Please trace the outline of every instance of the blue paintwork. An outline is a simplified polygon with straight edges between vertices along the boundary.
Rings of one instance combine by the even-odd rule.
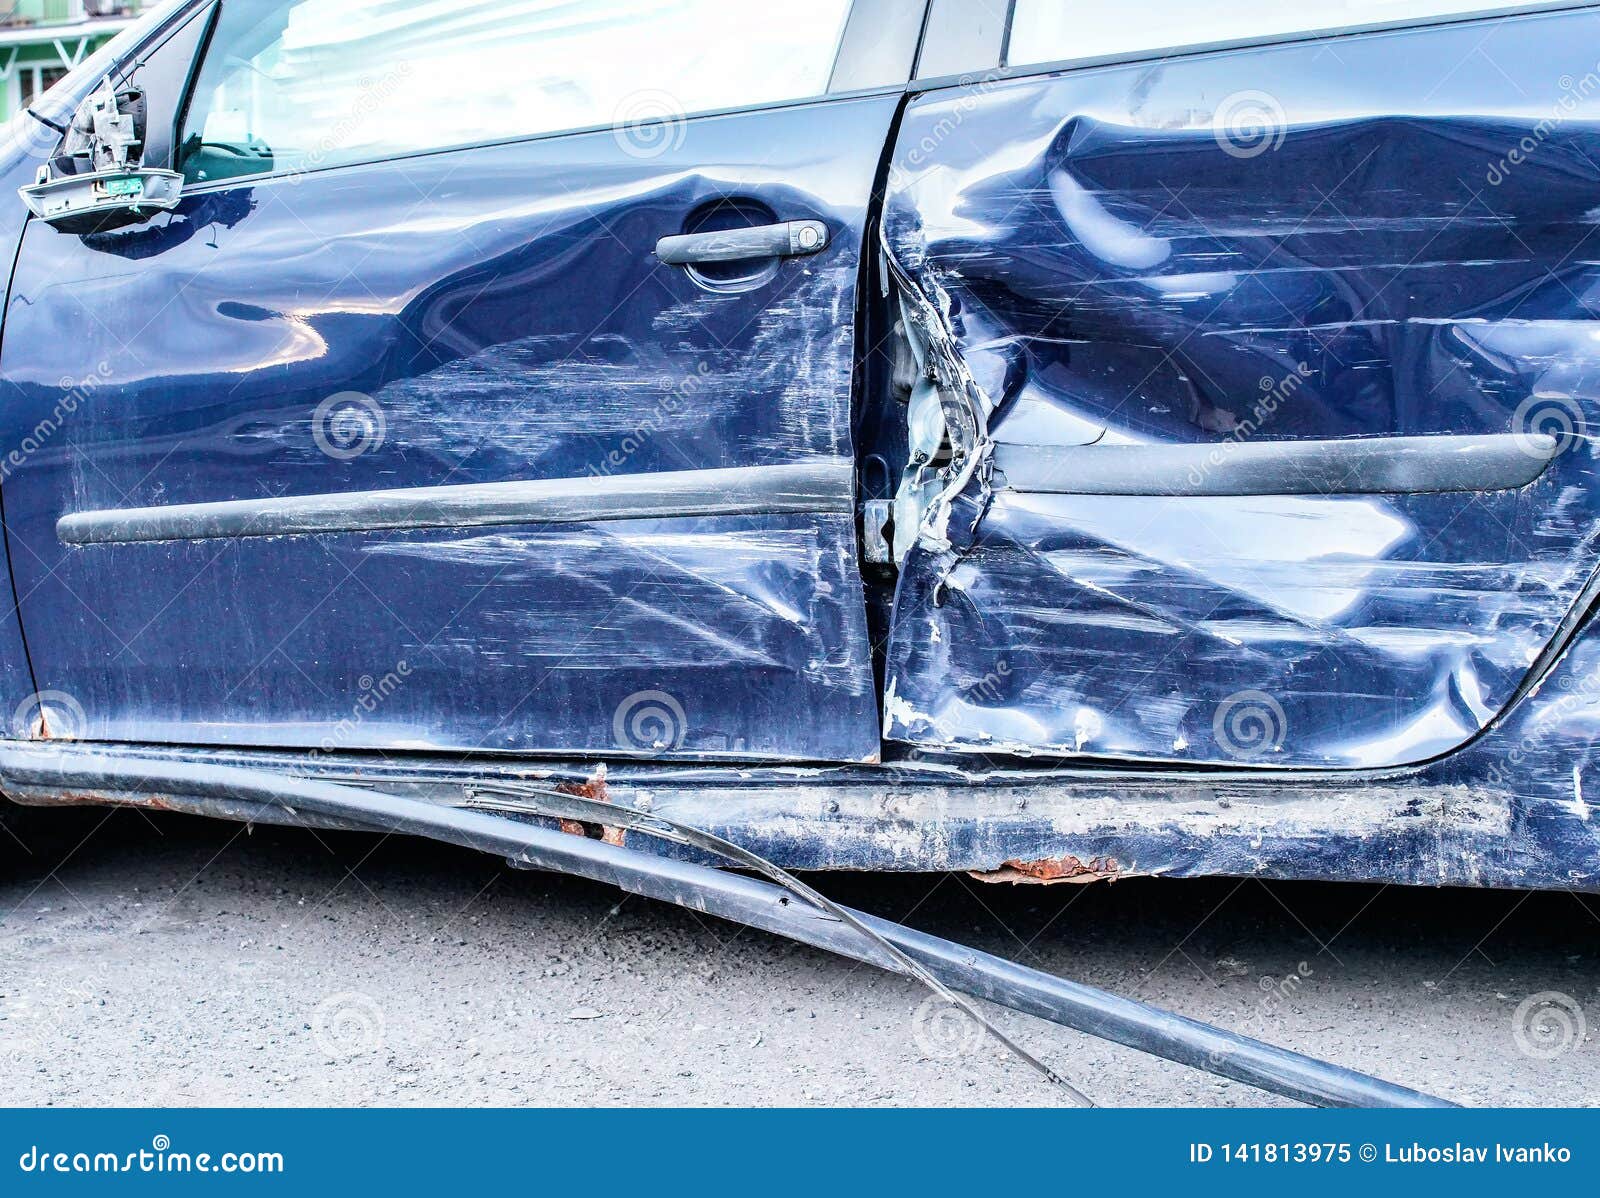
[[[1419,434],[1529,432],[1551,416],[1577,427],[1547,475],[1518,493],[1349,498],[1118,498],[990,494],[980,475],[952,526],[953,552],[919,548],[903,574],[889,659],[891,740],[970,751],[1269,766],[1382,767],[1426,760],[1463,744],[1502,710],[1594,571],[1600,481],[1591,429],[1600,428],[1600,237],[1600,82],[1592,73],[1600,16],[1588,11],[1225,53],[950,90],[917,99],[901,131],[884,228],[891,249],[949,315],[968,366],[994,407],[989,426],[996,440],[1035,444],[1200,443]],[[1227,114],[1245,104],[1269,120],[1265,141],[1230,140]],[[1559,78],[1578,88],[1595,83],[1563,111]],[[1503,162],[1525,137],[1536,146],[1519,166]],[[1496,69],[1459,70],[1475,54]]]
[[[1600,88],[1567,112],[1560,78],[1589,75],[1600,18],[1590,11],[1200,56],[942,91],[910,102],[891,167],[886,246],[946,312],[1002,442],[1215,442],[1277,395],[1252,439],[1513,431],[1535,395],[1580,426],[1548,476],[1523,492],[1483,496],[1195,500],[1017,496],[974,485],[951,521],[952,549],[917,548],[902,575],[888,656],[890,764],[814,770],[686,766],[689,758],[873,760],[880,742],[853,522],[840,516],[781,516],[66,549],[53,526],[65,511],[508,479],[772,464],[853,455],[852,414],[870,451],[904,462],[903,408],[877,403],[887,359],[871,357],[856,413],[849,392],[856,349],[877,350],[894,313],[872,311],[868,346],[855,347],[856,285],[870,189],[897,100],[840,101],[688,122],[681,146],[642,160],[599,132],[203,191],[145,227],[88,240],[22,224],[21,206],[0,203],[0,246],[21,248],[0,351],[0,447],[20,446],[81,379],[78,410],[6,472],[0,494],[37,684],[83,704],[82,738],[169,743],[143,752],[334,773],[469,801],[474,777],[586,779],[619,744],[617,713],[639,691],[672,697],[682,722],[633,724],[670,742],[611,772],[611,795],[716,831],[796,868],[979,869],[1073,856],[1096,873],[1227,874],[1600,890],[1599,628],[1589,624],[1536,691],[1510,700],[1595,568],[1600,342],[1594,337]],[[716,293],[649,259],[654,240],[729,193],[785,218],[823,217],[835,244],[748,292]],[[317,449],[314,410],[345,390],[371,395],[383,417],[382,446],[345,461]],[[1288,121],[1282,145],[1229,155],[1214,121],[1242,91],[1270,96]],[[1278,705],[1278,751],[1237,757],[1218,739],[1218,709],[1246,689]],[[34,691],[13,612],[0,602],[0,716]],[[0,197],[33,175],[28,147],[0,150]],[[1118,772],[1129,759],[1250,767],[1229,772]],[[385,751],[321,757],[196,749],[200,745]],[[459,759],[479,749],[568,756],[543,764]],[[1342,766],[1341,772],[1259,776],[1261,766]],[[1019,753],[1106,760],[1027,767]],[[1497,70],[1456,70],[1476,54]]]
[[[226,744],[583,752],[662,748],[667,754],[861,760],[877,756],[878,734],[853,520],[835,515],[636,521],[586,526],[254,539],[240,542],[63,547],[54,524],[67,511],[374,489],[849,459],[853,316],[865,207],[895,104],[893,96],[693,120],[668,153],[640,157],[607,130],[190,193],[174,214],[119,233],[80,238],[35,222],[24,237],[7,317],[0,441],[12,444],[82,378],[80,410],[6,483],[7,520],[40,684],[76,697],[90,738]],[[771,279],[743,292],[713,292],[651,256],[655,241],[727,196],[744,196],[782,219],[823,218],[834,236],[826,253],[784,262]],[[371,397],[364,421],[323,433],[382,440],[348,461],[320,450],[316,409],[344,391]],[[639,692],[660,692],[667,725],[614,720]],[[368,693],[404,663],[403,683],[373,706]]]
[[[0,738],[23,737],[33,734],[40,703],[25,645],[11,576],[8,537],[0,545],[0,564],[5,565],[6,577],[0,580]],[[40,125],[25,114],[19,114],[0,128],[0,256],[8,273],[28,216],[25,206],[8,202],[18,187],[31,183],[54,143],[41,135]],[[24,426],[0,443],[0,512],[11,495],[7,482],[34,443],[35,429]],[[65,82],[58,98],[70,108],[74,91],[70,80]]]

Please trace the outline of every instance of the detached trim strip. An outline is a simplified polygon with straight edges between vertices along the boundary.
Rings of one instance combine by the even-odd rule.
[[[299,535],[402,529],[451,528],[730,515],[853,512],[854,467],[847,459],[828,459],[800,464],[456,485],[82,512],[61,517],[56,528],[61,542],[78,545]]]
[[[1531,434],[1459,435],[1195,444],[1095,445],[1062,447],[1000,444],[996,448],[997,484],[1018,493],[1195,497],[1214,496],[1400,494],[1497,491],[1519,488],[1540,478],[1563,445],[1555,436]]]

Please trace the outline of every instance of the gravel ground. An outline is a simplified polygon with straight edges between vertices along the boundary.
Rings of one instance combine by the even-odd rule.
[[[514,871],[494,860],[414,840],[235,826],[173,816],[78,811],[31,813],[28,855],[1,831],[10,853],[0,866],[0,1105],[1036,1105],[1059,1101],[1055,1091],[905,981],[768,936],[568,878]],[[1131,880],[1104,887],[995,887],[957,876],[813,877],[832,896],[923,929],[1469,1104],[1600,1105],[1600,1046],[1583,1023],[1600,1026],[1600,899],[1583,896],[1217,881]],[[1272,1097],[1003,1011],[996,1021],[1105,1105],[1272,1105]]]

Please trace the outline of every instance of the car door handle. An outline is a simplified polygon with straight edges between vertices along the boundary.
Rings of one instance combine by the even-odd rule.
[[[655,248],[655,254],[661,262],[673,265],[686,265],[808,255],[820,252],[830,243],[827,225],[817,220],[800,220],[775,224],[661,237]]]

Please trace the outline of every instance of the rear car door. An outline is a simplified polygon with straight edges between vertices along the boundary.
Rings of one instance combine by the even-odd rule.
[[[180,207],[134,228],[82,236],[33,220],[23,237],[3,333],[3,432],[10,445],[48,428],[4,481],[6,527],[38,685],[73,697],[85,739],[356,749],[446,749],[863,760],[877,757],[879,735],[855,538],[851,398],[856,281],[868,202],[915,42],[904,20],[899,65],[857,27],[843,47],[849,0],[815,0],[779,21],[734,0],[398,3],[393,0],[222,0],[189,18],[206,24],[187,104],[153,94],[177,112],[171,157],[187,179]],[[186,77],[174,43],[145,55],[134,81]]]
[[[909,327],[940,386],[944,417],[905,470],[901,508],[921,529],[905,542],[884,696],[887,738],[926,749],[1152,762],[1304,767],[1386,767],[1434,758],[1470,740],[1502,710],[1574,611],[1595,573],[1600,490],[1592,433],[1600,416],[1600,76],[1596,9],[1520,14],[1440,0],[1342,6],[1343,20],[1396,27],[1327,33],[1320,10],[1256,2],[1215,9],[1145,0],[1106,13],[1089,4],[1018,0],[993,43],[992,73],[927,82],[909,108],[893,157],[884,233]]]

